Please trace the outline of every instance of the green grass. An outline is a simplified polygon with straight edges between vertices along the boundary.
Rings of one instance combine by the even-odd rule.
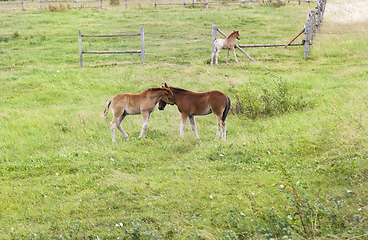
[[[257,62],[253,63],[238,51],[239,65],[231,55],[229,64],[225,63],[225,51],[221,52],[218,66],[210,66],[212,23],[228,34],[233,30],[241,32],[239,44],[264,43],[286,43],[302,29],[311,8],[293,5],[276,7],[260,6],[185,9],[177,8],[155,12],[149,9],[124,11],[85,9],[60,12],[38,11],[0,14],[0,109],[0,239],[7,239],[155,239],[282,239],[325,238],[329,235],[359,239],[367,237],[367,162],[368,158],[367,133],[367,33],[353,30],[364,26],[347,26],[351,31],[348,35],[325,22],[315,40],[308,60],[303,60],[303,47],[245,49]],[[136,93],[150,87],[159,87],[163,83],[195,91],[219,90],[229,95],[235,108],[234,88],[251,88],[254,99],[262,95],[262,88],[271,91],[280,79],[284,82],[291,97],[304,97],[308,107],[270,116],[261,115],[253,119],[231,113],[227,120],[227,141],[215,141],[216,121],[213,115],[196,118],[200,141],[196,141],[188,124],[182,140],[179,136],[180,115],[175,106],[169,106],[163,111],[156,110],[151,116],[146,139],[137,139],[142,125],[141,116],[128,116],[121,124],[131,138],[126,142],[118,131],[116,142],[111,144],[109,125],[112,116],[101,118],[106,101],[121,92]],[[146,62],[140,62],[140,54],[108,55],[84,55],[84,68],[79,68],[78,29],[84,34],[139,32],[140,26],[145,27]],[[140,37],[83,39],[83,50],[131,50],[140,48]]]

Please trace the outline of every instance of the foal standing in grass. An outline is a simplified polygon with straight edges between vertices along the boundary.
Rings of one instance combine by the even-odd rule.
[[[223,93],[219,91],[212,91],[201,93],[192,92],[187,90],[182,89],[169,86],[165,83],[164,87],[168,88],[172,91],[174,103],[177,107],[181,115],[180,132],[180,136],[183,137],[185,125],[188,117],[193,131],[196,139],[199,139],[194,118],[194,116],[206,115],[212,113],[216,114],[217,120],[217,131],[215,139],[216,141],[219,137],[222,131],[222,139],[225,140],[226,138],[226,125],[225,120],[229,112],[231,103],[230,98]],[[164,98],[160,100],[158,109],[163,111],[167,103],[171,104],[173,103],[166,102]]]
[[[219,54],[222,49],[228,49],[227,54],[226,62],[228,62],[229,53],[230,49],[232,50],[234,57],[237,63],[238,63],[237,57],[236,56],[234,46],[235,48],[235,39],[240,40],[240,37],[239,32],[234,30],[226,39],[218,39],[214,41],[214,48],[211,59],[211,65],[213,64],[213,60],[215,57],[215,62],[217,66],[218,64],[218,58]]]
[[[172,91],[168,88],[150,88],[145,90],[138,94],[119,94],[113,99],[108,101],[105,108],[104,113],[102,117],[106,116],[108,113],[110,105],[113,113],[113,118],[110,124],[110,126],[112,141],[113,143],[115,140],[115,128],[117,127],[122,134],[127,141],[129,138],[127,134],[121,126],[122,120],[128,115],[136,115],[141,114],[143,119],[143,123],[141,132],[139,136],[140,138],[146,136],[146,131],[148,127],[148,123],[150,115],[153,112],[156,105],[161,99],[169,103],[173,104],[173,96]]]

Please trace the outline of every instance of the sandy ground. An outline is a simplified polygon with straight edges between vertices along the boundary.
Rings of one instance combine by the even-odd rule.
[[[348,24],[360,23],[364,23],[364,22],[368,24],[368,0],[355,0],[357,1],[349,0],[327,0],[325,10],[324,21],[329,22]]]
[[[322,25],[320,34],[336,34],[341,35],[358,34],[366,34],[368,31],[368,0],[327,0],[326,5],[325,12]]]

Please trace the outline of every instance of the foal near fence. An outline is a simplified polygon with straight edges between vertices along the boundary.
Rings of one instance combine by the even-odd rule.
[[[140,138],[146,136],[146,131],[148,127],[148,123],[150,115],[153,112],[156,105],[161,99],[170,104],[173,104],[173,95],[172,91],[168,88],[150,88],[145,90],[138,94],[118,94],[113,100],[108,100],[102,117],[106,116],[108,113],[110,105],[113,113],[113,118],[110,124],[110,126],[112,141],[113,143],[115,140],[115,128],[117,127],[127,141],[129,138],[127,134],[121,126],[122,120],[128,115],[136,115],[141,114],[143,119],[143,123],[141,132],[139,136]]]
[[[217,118],[217,133],[215,139],[216,141],[219,137],[222,130],[222,139],[225,140],[226,138],[226,125],[225,120],[229,111],[230,107],[230,98],[221,92],[219,91],[212,91],[201,93],[192,92],[187,90],[182,89],[169,86],[165,83],[164,87],[168,88],[172,91],[174,103],[177,107],[181,115],[180,132],[180,136],[183,137],[184,131],[185,126],[188,116],[196,139],[199,139],[195,123],[194,116],[205,115],[209,114],[213,112]],[[164,110],[167,103],[172,104],[168,102],[163,98],[159,102],[158,110]]]
[[[240,40],[240,38],[239,31],[235,31],[235,30],[225,39],[218,39],[214,41],[214,47],[211,59],[211,64],[213,64],[213,59],[215,58],[216,65],[218,65],[218,58],[219,54],[222,49],[228,49],[227,54],[226,62],[228,62],[229,53],[230,49],[232,50],[234,57],[237,63],[238,63],[237,57],[236,56],[234,46],[235,48],[235,39]]]

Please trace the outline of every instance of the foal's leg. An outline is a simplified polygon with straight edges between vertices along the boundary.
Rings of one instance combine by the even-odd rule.
[[[215,141],[218,140],[218,139],[220,135],[220,130],[221,126],[220,128],[221,122],[220,124],[221,121],[219,117],[217,115],[217,131],[215,139]]]
[[[146,111],[145,111],[141,113],[142,115],[143,123],[141,132],[139,136],[139,138],[145,138],[146,136],[146,130],[148,129],[148,125],[150,114],[150,112]]]
[[[216,49],[217,51],[216,47],[214,47],[211,57],[211,65],[213,65],[213,60],[216,54]]]
[[[228,48],[227,53],[226,63],[228,63],[229,54],[230,48],[229,50]]]
[[[218,139],[220,135],[220,132],[222,132],[222,140],[226,140],[226,123],[223,121],[222,120],[218,115],[217,118],[217,131],[216,135],[215,140],[219,140]]]
[[[184,114],[181,115],[180,131],[180,136],[183,137],[185,127],[186,121],[188,116]]]
[[[116,126],[117,118],[114,116],[110,124],[110,128],[111,134],[112,142],[115,142],[115,130]]]
[[[218,64],[218,59],[221,49],[217,49],[215,56],[215,60],[217,66]]]
[[[121,125],[120,125],[123,119],[125,118],[126,114],[123,114],[118,117],[114,116],[113,119],[110,124],[110,128],[112,140],[112,142],[115,142],[115,128],[117,127],[120,131],[123,134],[124,138],[128,140],[128,136],[126,132],[122,129]]]
[[[234,47],[232,47],[232,51],[235,59],[237,63],[239,63],[237,59]]]
[[[222,140],[226,140],[226,123],[223,121],[221,121],[222,133]]]
[[[123,137],[127,140],[129,140],[129,138],[127,134],[121,126],[122,119],[123,120],[126,116],[127,115],[125,112],[124,114],[120,116],[117,122],[116,126],[121,133],[122,133]]]
[[[191,122],[191,127],[194,133],[195,137],[195,139],[198,139],[199,141],[199,137],[196,129],[195,119],[194,121],[194,116],[189,116],[190,124]]]

